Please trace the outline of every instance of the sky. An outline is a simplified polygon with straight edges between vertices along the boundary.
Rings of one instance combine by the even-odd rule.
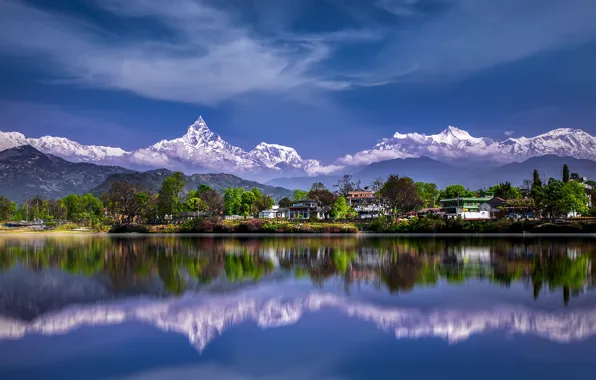
[[[135,149],[183,135],[188,127],[201,114],[211,129],[229,142],[248,150],[262,141],[292,146],[305,158],[331,159],[374,146],[380,139],[401,132],[437,133],[452,124],[474,135],[504,139],[508,136],[532,136],[556,128],[579,128],[596,135],[596,0],[105,0],[0,0],[0,131],[19,131],[32,138],[44,135],[63,136],[82,143]]]

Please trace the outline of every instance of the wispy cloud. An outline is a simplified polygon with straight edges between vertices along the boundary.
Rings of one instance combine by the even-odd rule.
[[[47,58],[62,74],[82,84],[113,89],[128,90],[147,97],[192,103],[210,104],[248,92],[259,91],[282,91],[301,86],[317,86],[319,79],[313,68],[331,54],[331,43],[370,37],[370,32],[342,31],[325,35],[289,36],[285,39],[256,37],[249,27],[240,23],[229,14],[198,1],[178,0],[167,2],[152,0],[115,0],[97,1],[96,5],[119,17],[153,19],[172,33],[172,40],[148,41],[128,40],[67,16],[47,12],[13,0],[0,2],[0,47],[13,53]],[[325,80],[321,86],[328,88],[330,80]]]
[[[18,0],[2,0],[0,4],[0,49],[6,53],[42,59],[62,80],[95,87],[129,91],[150,98],[180,102],[210,105],[245,94],[262,92],[281,94],[305,87],[322,91],[343,91],[359,87],[383,86],[401,81],[432,82],[459,79],[488,68],[526,58],[547,51],[589,42],[596,38],[596,24],[593,19],[596,9],[596,2],[581,0],[545,0],[537,2],[513,0],[376,0],[374,9],[400,16],[394,25],[380,24],[374,17],[361,18],[368,21],[324,33],[298,32],[290,27],[291,22],[274,21],[275,14],[292,21],[295,11],[285,3],[269,1],[259,9],[267,11],[261,19],[249,20],[239,11],[231,12],[219,3],[200,0],[91,0],[96,7],[118,18],[142,23],[149,20],[165,30],[164,35],[142,40],[134,32],[132,37],[121,31],[110,31],[70,15],[40,9]],[[343,56],[341,47],[357,44],[369,44],[367,54]],[[291,9],[275,11],[272,7]],[[268,32],[261,33],[260,25]]]
[[[505,136],[509,137],[513,135],[516,132],[513,130],[507,130],[504,132]]]

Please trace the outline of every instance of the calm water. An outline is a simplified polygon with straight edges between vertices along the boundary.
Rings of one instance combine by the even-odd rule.
[[[594,287],[596,239],[325,237],[271,238],[20,236],[0,236],[0,379],[11,379],[251,379],[595,379],[596,338],[596,293]]]

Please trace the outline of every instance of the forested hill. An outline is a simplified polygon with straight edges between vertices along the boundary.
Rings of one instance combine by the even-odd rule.
[[[292,197],[292,191],[281,187],[276,187],[262,184],[254,181],[246,180],[234,175],[221,173],[211,173],[207,174],[197,174],[185,176],[186,183],[184,193],[192,189],[197,189],[199,185],[204,184],[222,193],[227,187],[240,187],[246,189],[258,188],[265,195],[270,196],[276,200],[286,197]],[[164,179],[172,174],[172,171],[164,169],[159,169],[143,172],[139,172],[115,174],[110,176],[102,183],[91,190],[92,194],[98,196],[109,190],[112,183],[116,181],[121,181],[126,182],[141,190],[150,192],[154,194],[158,192]]]

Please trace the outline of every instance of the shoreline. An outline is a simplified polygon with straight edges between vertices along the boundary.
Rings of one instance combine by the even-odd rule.
[[[548,237],[573,237],[592,238],[596,239],[596,233],[585,233],[581,232],[571,233],[462,233],[397,233],[362,231],[354,233],[337,233],[333,232],[325,233],[302,233],[282,232],[278,233],[266,232],[219,232],[215,233],[195,232],[138,232],[120,233],[77,231],[0,231],[0,237],[27,236],[27,237],[38,236],[44,237],[51,236],[70,236],[119,237],[145,237],[149,236],[164,237],[357,237],[419,237],[432,238],[437,237],[441,238],[452,237],[504,237],[525,238]]]

